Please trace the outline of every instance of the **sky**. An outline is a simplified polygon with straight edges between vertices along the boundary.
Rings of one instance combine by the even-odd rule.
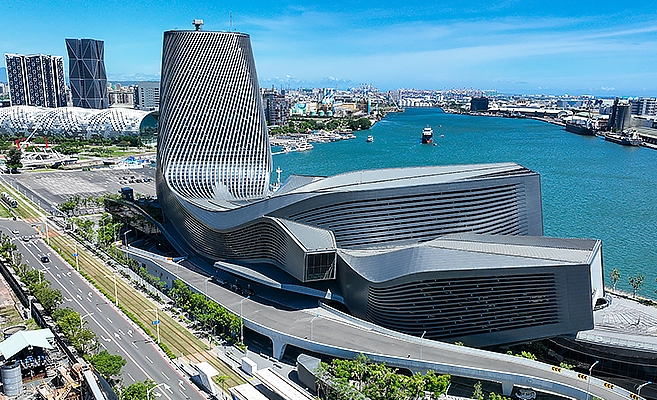
[[[657,96],[657,9],[652,1],[569,0],[537,1],[509,0],[488,1],[478,0],[407,0],[295,2],[275,1],[169,0],[165,1],[121,0],[0,0],[0,53],[49,54],[66,56],[65,38],[91,38],[105,40],[105,63],[110,82],[159,79],[163,32],[170,29],[193,29],[191,22],[196,18],[205,20],[205,30],[229,30],[231,12],[234,30],[250,34],[261,86],[292,87],[348,87],[367,83],[384,90],[403,88],[431,89],[474,88],[516,94],[588,94],[600,96]]]

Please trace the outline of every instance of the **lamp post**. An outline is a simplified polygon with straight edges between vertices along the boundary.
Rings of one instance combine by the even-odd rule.
[[[37,269],[39,278],[39,285],[43,284],[42,283],[42,271],[44,275],[46,271],[50,269],[47,267],[42,268],[44,269]]]
[[[50,244],[50,240],[49,236],[48,227],[47,217],[48,216],[44,215],[44,227],[46,240],[48,244],[49,246]]]
[[[420,338],[420,352],[419,359],[422,360],[422,349],[423,345],[424,337],[426,333],[426,329],[422,334]]]
[[[590,391],[589,393],[591,377],[593,368],[599,363],[599,360],[597,360],[590,366],[589,371],[589,376],[587,382],[587,400],[590,399]]]
[[[113,278],[114,288],[115,300],[115,304],[118,308],[119,303],[118,300],[118,294],[117,281],[116,272],[115,272],[111,275],[105,275],[105,277],[109,278]]]
[[[132,230],[129,230],[123,233],[124,236],[125,246],[128,247],[128,243],[127,236],[128,233],[132,232]]]
[[[211,277],[204,279],[204,285],[205,285],[204,289],[204,293],[206,297],[208,297],[208,293],[207,289],[208,281],[211,281],[212,279],[212,277]]]
[[[321,315],[317,314],[311,319],[310,324],[310,339],[312,342],[313,338],[313,323],[316,318],[321,317],[319,316]]]
[[[79,264],[77,246],[77,241],[75,241],[73,245],[69,244],[66,245],[69,247],[74,247],[75,249],[73,255],[75,257],[76,265],[76,269],[79,273]]]
[[[150,393],[155,389],[161,386],[165,385],[164,381],[147,390],[147,394],[146,399],[149,400],[150,400]]]
[[[244,341],[243,330],[243,302],[251,297],[249,296],[247,296],[247,297],[241,300],[240,303],[240,322],[241,320],[240,329],[240,341],[243,345]]]
[[[144,311],[154,311],[155,313],[155,321],[153,321],[153,324],[156,325],[157,339],[157,343],[160,344],[160,331],[159,324],[160,326],[159,313],[159,309],[157,308],[153,309],[148,309]]]
[[[93,311],[80,317],[80,331],[84,330],[83,329],[83,319],[86,317],[94,315]]]
[[[654,382],[649,381],[642,384],[637,387],[637,395],[641,396],[640,395],[640,392],[642,388],[653,383]]]

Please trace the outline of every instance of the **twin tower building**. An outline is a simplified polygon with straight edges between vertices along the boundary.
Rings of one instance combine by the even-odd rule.
[[[540,176],[515,163],[421,167],[352,172],[329,177],[293,175],[274,192],[270,187],[272,159],[249,35],[233,32],[165,31],[163,51],[157,167],[157,192],[170,238],[186,251],[213,264],[212,275],[218,270],[254,287],[263,285],[341,303],[355,316],[407,334],[483,347],[575,333],[593,327],[592,308],[604,294],[601,243],[597,240],[565,239],[543,237]]]

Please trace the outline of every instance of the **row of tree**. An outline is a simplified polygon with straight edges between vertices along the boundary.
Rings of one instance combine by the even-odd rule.
[[[451,380],[451,375],[436,375],[432,370],[423,375],[419,373],[409,376],[401,374],[397,369],[388,367],[383,363],[370,363],[366,356],[360,355],[352,360],[346,360],[334,359],[330,364],[321,362],[316,372],[318,379],[318,397],[327,400],[353,400],[367,398],[374,400],[430,400],[437,399],[446,392]]]
[[[645,281],[645,276],[639,272],[638,274],[634,275],[628,277],[628,283],[633,291],[633,297],[636,297],[636,293],[642,289],[644,285]],[[612,284],[614,290],[616,290],[616,287],[622,276],[620,271],[616,268],[613,268],[610,272],[610,280]],[[657,277],[655,280],[657,284]],[[657,290],[655,290],[656,295],[657,294]]]
[[[79,313],[69,308],[59,308],[63,297],[61,292],[51,287],[51,282],[45,278],[44,271],[31,269],[28,265],[22,263],[22,255],[17,251],[17,247],[8,236],[0,233],[0,254],[9,262],[23,284],[25,284],[43,307],[46,314],[51,316],[64,336],[73,347],[109,382],[114,384],[115,389],[118,389],[121,400],[140,400],[147,399],[146,391],[155,385],[152,381],[134,383],[125,388],[121,388],[121,370],[126,364],[126,360],[119,355],[114,355],[105,350],[98,352],[99,344],[96,334],[86,327],[87,323]]]
[[[291,120],[287,125],[274,127],[270,129],[269,134],[280,134],[301,133],[318,130],[324,130],[333,131],[341,129],[350,129],[354,131],[359,130],[365,130],[371,127],[371,121],[367,118],[334,118],[324,121],[320,119],[308,118]]]
[[[214,334],[221,334],[227,339],[233,341],[238,339],[242,323],[241,319],[228,311],[227,309],[215,302],[210,300],[204,295],[191,290],[186,284],[179,280],[175,280],[171,288],[167,294],[173,300],[175,305],[189,314],[191,318],[201,323],[204,329],[212,330]]]

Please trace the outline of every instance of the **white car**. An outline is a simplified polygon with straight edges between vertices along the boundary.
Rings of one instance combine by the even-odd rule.
[[[16,229],[15,229],[11,231],[12,233],[17,235],[20,234],[20,231]]]

